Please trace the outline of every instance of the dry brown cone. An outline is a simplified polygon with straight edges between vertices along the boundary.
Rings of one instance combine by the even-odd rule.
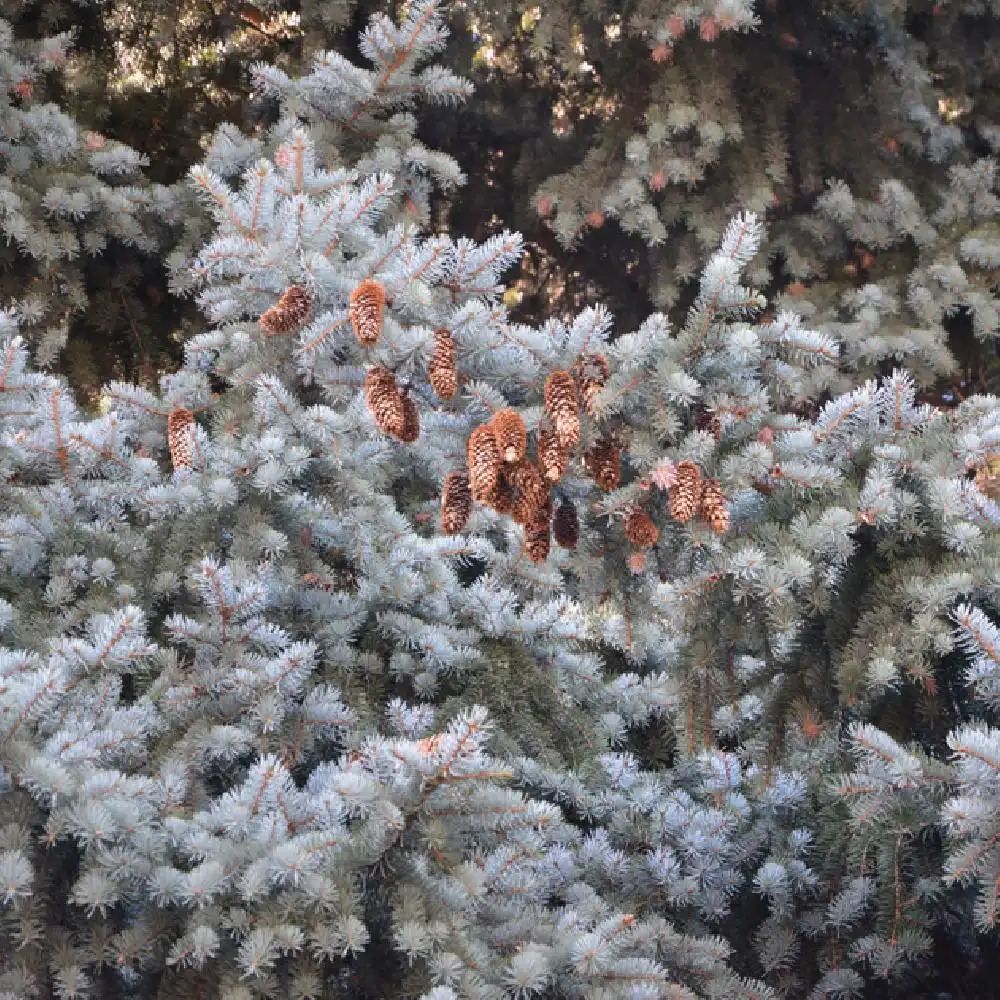
[[[544,477],[550,483],[558,482],[568,469],[569,455],[568,450],[562,447],[557,436],[553,430],[544,428],[539,431],[537,446],[537,452],[538,462]]]
[[[995,501],[1000,500],[1000,455],[987,453],[982,466],[977,469],[975,476],[975,484],[979,491],[989,498]]]
[[[573,373],[577,380],[586,411],[593,418],[597,419],[598,415],[594,406],[594,400],[606,384],[610,371],[606,358],[598,353],[581,359],[574,367]]]
[[[526,458],[505,468],[505,477],[513,488],[514,494],[512,517],[518,523],[525,525],[534,520],[538,514],[550,502],[550,492],[538,469],[529,459]]]
[[[423,738],[417,741],[416,745],[418,750],[423,753],[431,754],[436,752],[441,743],[444,738],[444,734],[438,733],[429,737]]]
[[[728,530],[730,522],[730,516],[726,497],[717,480],[709,479],[704,484],[701,496],[700,514],[716,534],[722,535]]]
[[[511,514],[514,508],[515,492],[501,470],[494,488],[483,502],[499,514]]]
[[[691,460],[684,460],[676,464],[676,483],[668,490],[668,505],[671,516],[678,522],[684,523],[690,520],[698,510],[702,492],[702,478],[700,468]]]
[[[659,537],[659,530],[647,512],[642,507],[634,507],[627,514],[624,521],[624,528],[625,534],[629,541],[639,549],[646,549],[655,545]]]
[[[472,497],[469,487],[469,480],[466,471],[455,471],[448,474],[444,481],[441,500],[441,523],[442,531],[447,534],[455,534],[465,527],[471,514],[472,506]]]
[[[364,390],[366,403],[374,418],[376,425],[385,433],[400,438],[406,425],[406,408],[403,396],[399,392],[394,374],[389,370],[380,366],[374,366],[366,375],[364,382]]]
[[[302,325],[309,313],[310,301],[308,294],[299,286],[293,285],[286,290],[276,304],[261,315],[259,325],[266,334],[273,336],[287,335],[295,331]]]
[[[418,439],[420,431],[419,412],[412,397],[407,393],[402,396],[404,419],[398,438],[403,443],[412,444]]]
[[[706,405],[700,404],[694,408],[693,415],[693,425],[695,430],[704,430],[712,434],[717,441],[722,437],[722,421],[718,414],[711,410]]]
[[[524,527],[525,540],[524,544],[525,550],[532,562],[537,563],[543,562],[547,557],[550,551],[551,539],[550,523],[551,519],[551,503],[547,502],[536,511],[535,515]]]
[[[444,399],[450,399],[457,390],[458,382],[455,361],[455,344],[450,330],[446,327],[442,327],[435,330],[435,348],[431,359],[428,365],[428,377],[432,387],[439,398]]]
[[[579,409],[575,383],[570,373],[562,370],[552,371],[546,380],[543,391],[545,407],[553,419],[557,436],[562,447],[568,450],[579,444],[580,433]]]
[[[526,429],[522,419],[516,411],[509,408],[505,408],[496,412],[490,421],[502,460],[509,463],[517,462],[524,458],[527,444]]]
[[[192,467],[195,448],[195,430],[194,417],[190,410],[182,407],[175,407],[169,414],[167,420],[167,439],[172,465],[175,470]]]
[[[349,301],[349,318],[356,337],[361,344],[370,347],[377,343],[383,326],[386,297],[384,288],[380,283],[372,279],[365,279],[352,291]]]
[[[470,488],[473,499],[479,502],[486,502],[496,487],[501,464],[501,457],[492,428],[489,424],[483,424],[473,430],[467,442],[467,459]]]
[[[975,484],[981,493],[995,501],[1000,500],[1000,476],[992,473],[989,468],[985,467],[977,471],[975,477]]]
[[[600,487],[607,491],[617,489],[621,481],[621,453],[617,444],[612,439],[602,438],[596,442],[584,457],[585,465],[591,476]]]
[[[580,528],[579,517],[575,506],[570,499],[563,499],[555,512],[552,525],[555,540],[559,546],[568,549],[574,549],[579,541]]]

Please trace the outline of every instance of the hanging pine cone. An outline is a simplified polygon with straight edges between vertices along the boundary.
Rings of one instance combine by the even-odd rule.
[[[716,534],[722,535],[728,530],[730,521],[727,499],[716,479],[709,479],[705,483],[702,491],[700,505],[700,513],[702,517]]]
[[[277,303],[262,314],[259,321],[260,328],[268,335],[277,336],[290,334],[300,327],[308,315],[310,307],[310,298],[301,287],[293,285],[286,290]]]
[[[515,491],[504,475],[504,470],[502,469],[494,487],[483,502],[497,513],[502,514],[511,514],[514,508]]]
[[[974,481],[977,488],[983,495],[995,501],[1000,500],[1000,476],[993,474],[987,466],[978,470],[975,475]]]
[[[444,399],[450,399],[456,393],[458,382],[455,361],[455,344],[450,330],[446,327],[442,327],[435,330],[435,348],[431,359],[428,365],[428,376],[432,387],[439,398]]]
[[[469,480],[466,471],[454,471],[447,475],[443,485],[441,501],[441,523],[442,531],[447,534],[454,534],[461,531],[467,525],[472,509],[472,497],[469,487]]]
[[[579,444],[580,434],[579,411],[575,383],[569,372],[558,370],[552,372],[546,380],[543,391],[545,405],[554,422],[556,434],[562,447],[568,450]]]
[[[412,397],[407,393],[402,396],[403,410],[404,417],[402,426],[398,435],[400,441],[407,444],[412,444],[418,439],[420,430],[419,417],[419,412]]]
[[[569,452],[561,445],[557,436],[553,430],[542,428],[539,432],[537,446],[537,452],[538,462],[545,479],[551,483],[558,482],[567,470],[569,458]]]
[[[579,517],[575,506],[570,499],[563,499],[556,511],[553,520],[553,534],[558,545],[567,549],[574,549],[578,543],[580,530]]]
[[[384,367],[374,366],[366,375],[364,382],[364,391],[367,406],[372,413],[376,424],[380,430],[400,439],[406,423],[406,409],[403,397],[398,390],[394,374]]]
[[[521,524],[526,524],[534,520],[541,509],[551,502],[549,489],[536,466],[529,459],[524,459],[507,467],[505,471],[506,478],[514,489],[514,500],[512,514],[513,519]]]
[[[492,428],[487,424],[476,427],[470,435],[467,444],[467,458],[470,488],[473,499],[480,502],[486,502],[496,486],[501,463],[501,457]]]
[[[720,415],[703,404],[698,404],[693,408],[692,421],[695,430],[704,430],[711,434],[716,440],[720,440],[722,435],[722,423]]]
[[[974,480],[976,488],[985,496],[995,501],[1000,500],[1000,454],[987,453],[981,465],[976,471]]]
[[[370,347],[377,343],[383,326],[386,297],[384,288],[380,283],[372,279],[365,279],[352,291],[349,301],[349,318],[356,337],[361,344]]]
[[[621,452],[614,440],[603,438],[596,442],[584,457],[585,465],[591,476],[600,487],[607,491],[617,489],[621,481]]]
[[[593,403],[596,397],[604,387],[610,375],[610,369],[606,358],[598,353],[581,359],[575,364],[573,373],[576,378],[586,411],[594,419],[599,418]]]
[[[678,522],[684,523],[690,520],[698,510],[702,491],[702,480],[700,468],[691,460],[684,460],[676,464],[676,483],[668,490],[668,505],[671,516]]]
[[[541,508],[537,510],[534,517],[524,525],[525,543],[525,550],[532,562],[537,563],[543,562],[547,557],[550,551],[551,539],[550,525],[551,515],[551,502],[546,502]]]
[[[196,442],[194,417],[190,410],[182,407],[175,407],[169,414],[167,420],[167,434],[168,448],[174,470],[192,467]]]
[[[496,412],[490,422],[503,461],[510,463],[516,462],[524,457],[527,443],[525,426],[519,414],[513,409],[506,408]]]
[[[624,528],[625,534],[629,541],[639,549],[647,549],[656,544],[659,536],[659,530],[647,512],[642,507],[634,507],[627,514],[624,521]]]

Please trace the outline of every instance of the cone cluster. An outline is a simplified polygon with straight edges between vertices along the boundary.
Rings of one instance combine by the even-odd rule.
[[[386,300],[385,290],[380,283],[372,279],[365,279],[352,291],[349,300],[349,317],[355,336],[363,346],[370,347],[377,343],[382,330]]]
[[[308,315],[311,304],[309,296],[301,287],[293,285],[286,290],[276,304],[261,315],[259,325],[266,334],[273,336],[287,335],[301,327]]]
[[[170,412],[167,419],[167,437],[169,453],[174,470],[192,467],[195,447],[195,430],[194,417],[190,410],[182,407],[177,407]]]
[[[533,561],[540,562],[548,556],[553,535],[560,546],[573,549],[579,540],[580,524],[577,510],[570,500],[563,500],[553,515],[551,487],[566,475],[572,450],[581,443],[580,400],[589,415],[595,416],[594,400],[609,378],[609,365],[601,354],[580,358],[571,371],[557,370],[550,373],[543,386],[545,414],[538,432],[535,460],[528,456],[527,430],[520,414],[512,408],[501,409],[487,422],[474,429],[467,442],[466,471],[449,474],[442,495],[442,530],[452,534],[466,524],[473,502],[483,503],[497,512],[509,515],[525,529],[525,551]],[[451,331],[444,327],[435,330],[435,348],[428,366],[428,378],[438,398],[449,399],[458,390]],[[619,444],[611,439],[602,439],[583,457],[588,471],[604,490],[616,489],[621,480],[621,450]]]
[[[550,549],[552,510],[550,485],[540,469],[527,455],[527,432],[522,418],[514,409],[506,408],[499,411],[486,423],[475,428],[467,441],[467,481],[470,501],[482,503],[499,513],[509,515],[525,528],[525,550],[533,561],[543,561]],[[445,506],[450,510],[453,504],[442,497],[442,524],[445,524]]]
[[[714,533],[721,535],[729,529],[730,517],[727,499],[717,479],[704,479],[697,464],[687,459],[676,464],[676,483],[668,490],[668,506],[671,516],[680,523],[690,521],[696,514],[709,525]]]
[[[668,490],[668,507],[671,517],[682,524],[690,521],[698,511],[703,486],[700,468],[691,460],[684,460],[676,464],[676,483]]]
[[[454,396],[458,386],[457,371],[455,361],[455,344],[450,330],[444,326],[435,330],[435,346],[433,354],[428,366],[428,376],[432,387],[437,396],[442,399],[449,399]]]

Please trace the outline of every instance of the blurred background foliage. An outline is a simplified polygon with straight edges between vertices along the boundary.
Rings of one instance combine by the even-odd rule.
[[[560,0],[542,5],[525,0],[460,0],[450,7],[452,35],[443,61],[475,83],[477,97],[463,107],[424,113],[420,138],[456,158],[469,180],[463,189],[436,196],[434,226],[478,239],[507,225],[523,232],[528,250],[505,298],[516,319],[532,321],[601,300],[613,310],[619,330],[633,329],[651,309],[684,310],[698,264],[733,211],[743,206],[766,212],[768,273],[755,276],[771,298],[791,297],[815,322],[843,320],[843,298],[868,282],[905,281],[920,261],[921,248],[908,239],[858,240],[815,216],[816,201],[833,178],[847,184],[857,200],[876,200],[884,178],[901,180],[930,214],[953,166],[993,152],[991,129],[1000,128],[1000,13],[995,3],[905,0],[757,0],[752,24],[742,23],[727,0]],[[127,145],[146,156],[145,183],[185,187],[185,175],[222,121],[258,136],[276,119],[277,106],[251,93],[249,66],[270,62],[293,74],[305,71],[314,52],[333,48],[357,60],[357,34],[376,9],[399,15],[406,0],[228,3],[221,0],[111,0],[89,4],[3,0],[0,13],[25,40],[70,30],[74,40],[65,66],[36,82],[32,100],[53,100],[86,129]],[[92,402],[103,380],[124,375],[149,383],[178,361],[184,340],[203,324],[191,302],[170,295],[164,258],[198,241],[198,226],[189,218],[159,227],[159,254],[112,246],[84,263],[85,303],[72,315],[68,342],[56,364]],[[925,393],[945,405],[967,391],[997,386],[996,338],[975,331],[965,310],[955,307],[945,319],[956,366]],[[10,282],[21,280],[16,252],[8,247],[2,263]],[[995,296],[999,272],[986,268],[982,286]]]

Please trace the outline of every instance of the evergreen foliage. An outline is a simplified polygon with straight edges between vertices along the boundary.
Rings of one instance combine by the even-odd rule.
[[[135,313],[133,287],[145,256],[157,254],[174,219],[175,201],[168,188],[135,184],[146,161],[138,152],[95,131],[84,131],[53,102],[44,100],[45,80],[65,65],[70,37],[66,32],[38,40],[17,38],[12,23],[0,19],[0,101],[3,210],[2,294],[7,302],[17,302],[22,334],[34,345],[37,363],[53,363],[66,342],[71,323],[91,305],[89,294],[95,282],[102,287],[95,313],[129,314],[132,325],[143,320]]]

